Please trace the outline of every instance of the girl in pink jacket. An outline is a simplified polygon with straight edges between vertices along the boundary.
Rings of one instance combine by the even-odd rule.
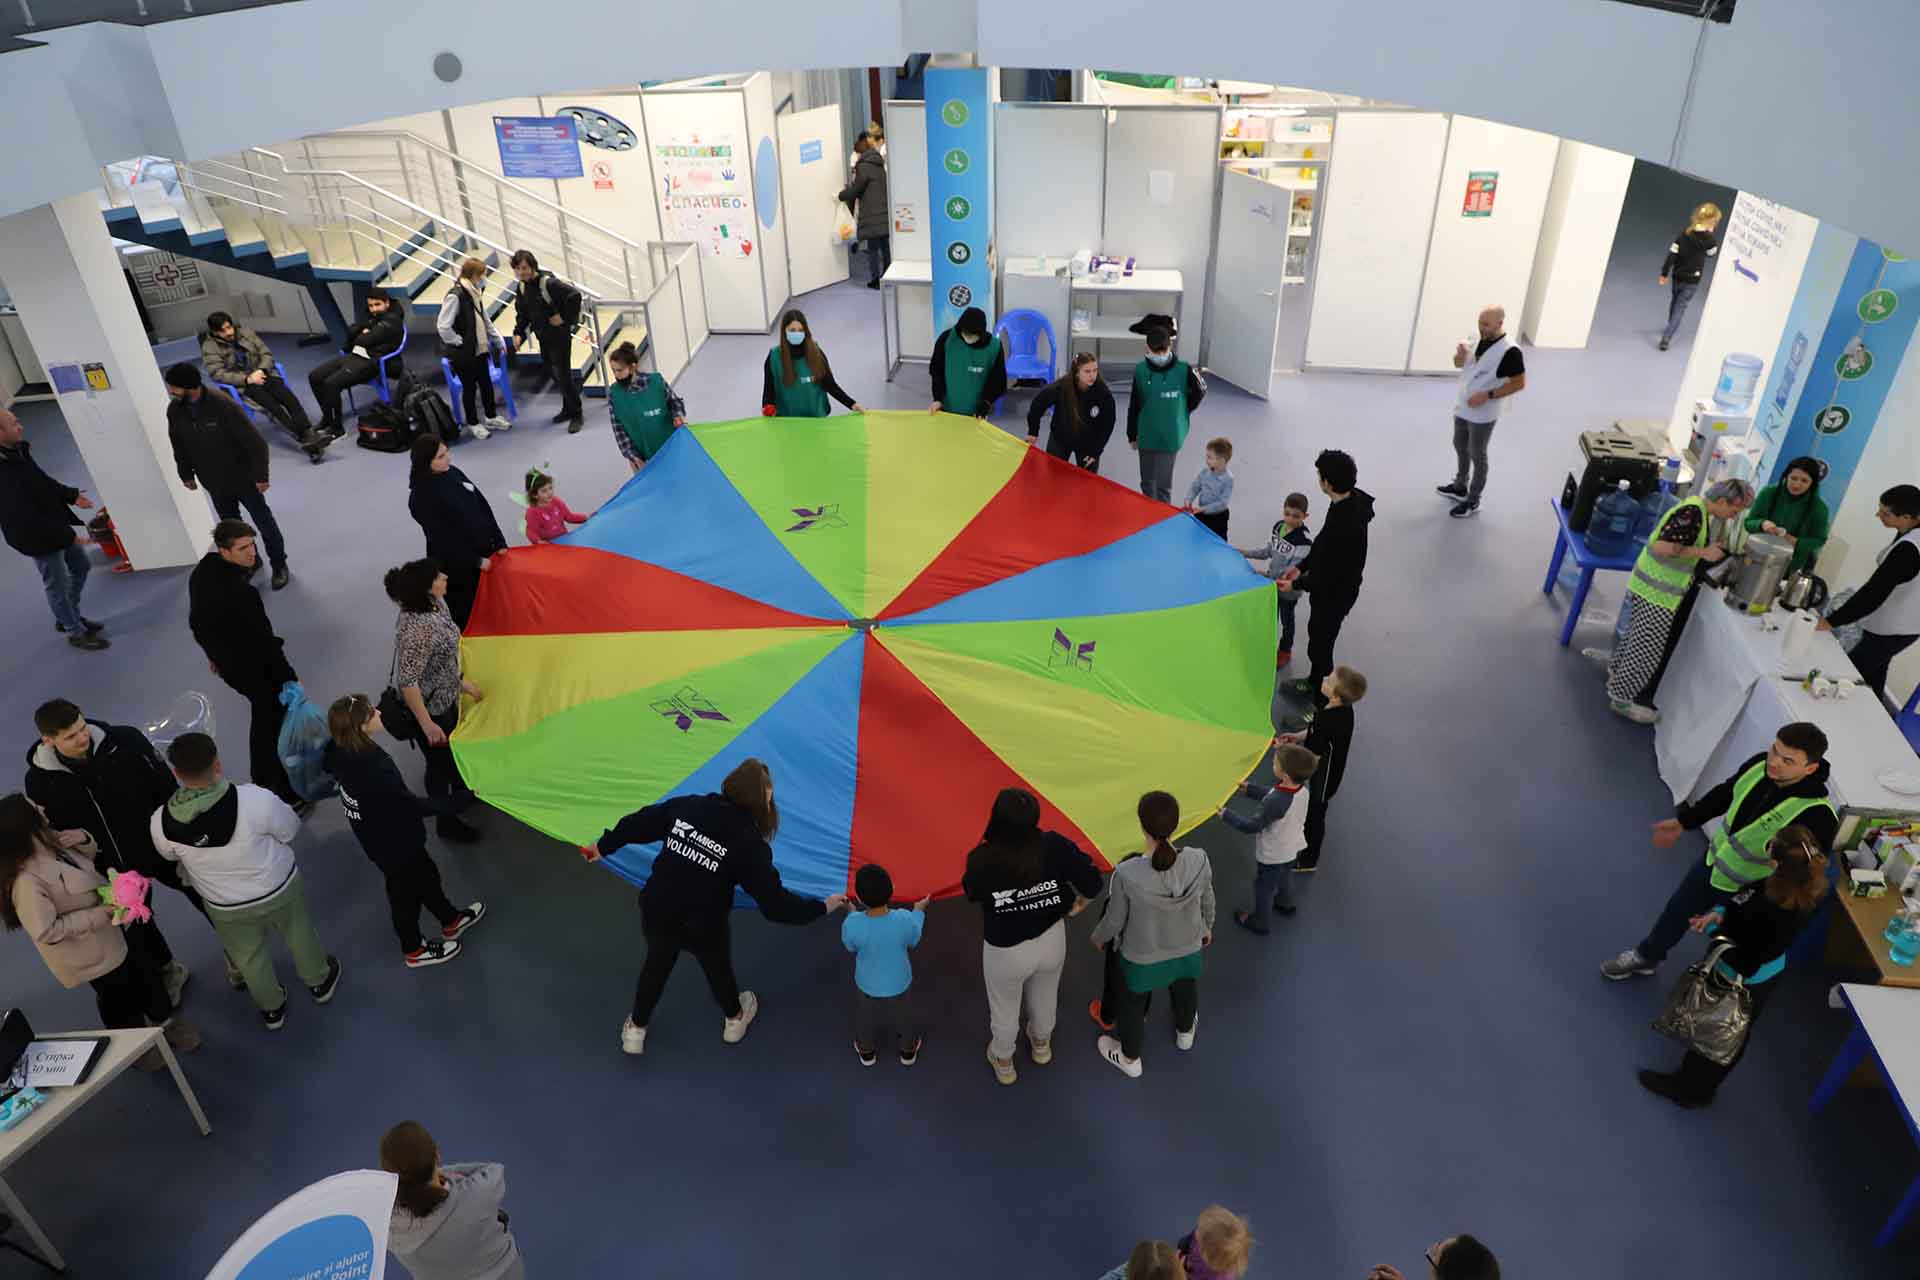
[[[529,542],[533,544],[554,541],[566,533],[568,525],[585,523],[589,516],[573,512],[555,493],[552,477],[538,468],[531,468],[526,475],[526,491],[527,505],[525,528]]]

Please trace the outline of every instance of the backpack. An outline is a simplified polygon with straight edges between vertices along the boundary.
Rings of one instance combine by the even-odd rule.
[[[386,402],[377,402],[359,414],[356,435],[356,445],[370,450],[402,454],[410,449],[414,435],[413,425],[401,410]]]
[[[450,445],[458,441],[459,428],[445,399],[437,392],[429,388],[422,388],[409,396],[403,403],[403,411],[415,435],[433,435]]]

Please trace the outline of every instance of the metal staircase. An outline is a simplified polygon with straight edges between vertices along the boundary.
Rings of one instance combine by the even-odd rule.
[[[589,394],[604,394],[606,352],[630,340],[671,380],[708,336],[697,251],[691,243],[635,242],[412,133],[352,132],[300,139],[296,156],[263,148],[191,164],[151,156],[103,170],[104,214],[117,237],[219,265],[304,285],[335,342],[344,341],[346,325],[328,285],[348,281],[358,298],[375,285],[406,301],[415,316],[435,316],[462,260],[472,255],[488,263],[489,314],[498,318],[518,289],[507,261],[521,247],[580,288],[586,299],[572,361]],[[524,349],[519,359],[538,363],[538,353]]]

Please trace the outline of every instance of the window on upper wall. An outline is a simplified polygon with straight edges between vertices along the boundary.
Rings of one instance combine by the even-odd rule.
[[[1737,0],[1615,0],[1615,2],[1648,7],[1691,17],[1726,23],[1732,20]]]

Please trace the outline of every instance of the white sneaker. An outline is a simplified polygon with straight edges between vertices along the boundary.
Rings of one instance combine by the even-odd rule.
[[[1636,703],[1613,701],[1608,705],[1615,714],[1641,725],[1651,725],[1657,723],[1659,716],[1658,711]]]
[[[723,1025],[723,1041],[730,1044],[743,1040],[751,1023],[757,1014],[758,1008],[757,996],[752,991],[741,991],[739,997],[741,1012],[739,1017],[725,1019]]]
[[[1592,647],[1585,647],[1580,651],[1583,658],[1603,666],[1608,666],[1612,662],[1613,652],[1610,648]]]
[[[470,425],[469,429],[472,436],[475,440],[483,440],[487,439],[490,433],[489,429],[484,425],[476,422]]]
[[[1184,1051],[1190,1051],[1193,1047],[1197,1030],[1197,1023],[1198,1019],[1196,1014],[1193,1026],[1183,1032],[1176,1029],[1175,1041],[1177,1049]]]
[[[513,425],[511,421],[496,415],[482,419],[482,425],[493,430],[511,430]]]
[[[637,1056],[644,1053],[647,1028],[636,1026],[629,1018],[624,1021],[621,1031],[621,1046],[624,1053]]]
[[[1097,1049],[1104,1059],[1130,1078],[1139,1079],[1143,1073],[1143,1065],[1140,1060],[1127,1058],[1122,1051],[1118,1040],[1110,1036],[1102,1035],[1097,1042]]]

